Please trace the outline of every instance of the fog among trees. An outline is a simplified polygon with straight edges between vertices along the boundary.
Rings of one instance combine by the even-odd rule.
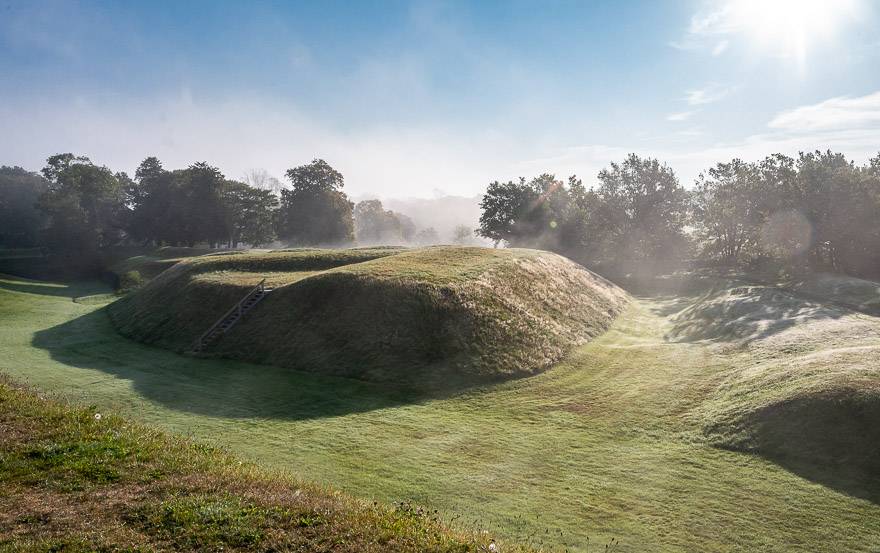
[[[880,277],[880,155],[859,167],[840,153],[814,151],[793,158],[778,153],[752,163],[738,159],[720,163],[701,174],[692,190],[684,189],[672,169],[658,160],[634,155],[599,172],[597,184],[589,189],[574,175],[564,182],[547,173],[532,179],[491,183],[483,199],[479,234],[496,242],[513,246],[542,248],[558,252],[614,278],[637,274],[656,274],[698,264],[793,272],[813,270],[837,272],[871,278]]]
[[[880,155],[859,166],[838,153],[815,151],[791,157],[776,153],[756,162],[736,159],[721,162],[703,172],[689,190],[679,181],[673,169],[660,160],[630,155],[600,171],[591,187],[574,175],[562,180],[551,174],[490,183],[481,199],[447,197],[431,200],[351,201],[344,191],[345,177],[322,158],[287,170],[284,183],[261,170],[250,171],[242,180],[232,180],[204,161],[182,169],[166,169],[158,158],[146,157],[131,176],[70,153],[51,156],[38,174],[19,167],[0,167],[0,244],[6,248],[42,247],[50,252],[88,256],[111,247],[128,245],[221,247],[390,245],[487,244],[553,250],[611,277],[662,273],[701,264],[789,271],[828,271],[875,278],[880,275]],[[468,223],[479,216],[476,230]]]

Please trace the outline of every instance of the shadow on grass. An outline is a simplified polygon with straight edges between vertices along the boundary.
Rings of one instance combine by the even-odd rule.
[[[99,370],[131,382],[136,391],[147,399],[174,410],[216,417],[237,418],[264,418],[294,420],[316,419],[369,411],[416,402],[423,398],[412,392],[344,378],[322,376],[269,366],[230,361],[193,358],[130,341],[116,333],[104,308],[53,327],[36,332],[32,341],[33,346],[46,350],[54,360],[68,365]]]
[[[697,298],[678,298],[663,302],[655,311],[658,315],[671,318],[673,325],[666,337],[672,341],[683,342],[707,341],[732,342],[742,346],[765,339],[798,325],[818,320],[838,319],[846,315],[846,310],[837,307],[809,301],[774,288],[746,286],[711,291]]]
[[[860,394],[855,390],[843,390],[833,393],[798,397],[781,403],[769,405],[750,414],[744,422],[745,430],[751,437],[746,447],[724,447],[728,449],[754,452],[801,477],[848,495],[880,505],[880,398],[872,394]]]
[[[112,291],[108,285],[99,281],[79,281],[68,284],[26,279],[21,277],[7,275],[0,273],[0,289],[37,295],[73,298],[105,293]]]

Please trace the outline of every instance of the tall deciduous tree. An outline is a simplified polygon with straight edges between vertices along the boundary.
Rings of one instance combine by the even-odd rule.
[[[698,178],[693,200],[693,218],[700,238],[703,242],[703,252],[705,256],[718,256],[726,263],[738,263],[758,245],[761,226],[764,220],[760,186],[761,180],[759,171],[756,165],[735,159],[728,163],[720,163]]]
[[[48,183],[47,191],[40,198],[39,207],[48,216],[48,225],[45,235],[46,245],[55,250],[64,250],[70,252],[96,251],[102,247],[116,243],[122,238],[122,228],[123,190],[117,177],[107,168],[94,165],[88,158],[66,153],[50,157],[42,172]]]
[[[354,241],[353,204],[341,190],[344,185],[343,176],[323,160],[317,158],[309,164],[290,169],[286,174],[292,185],[291,190],[282,190],[278,221],[278,237],[292,244],[300,245],[344,244]]]
[[[2,166],[0,170],[0,245],[9,248],[33,247],[39,245],[40,233],[45,223],[45,218],[43,214],[37,207],[38,198],[48,189],[48,182],[37,173],[30,172],[20,167],[12,167]]]
[[[360,244],[401,244],[411,241],[415,233],[415,224],[407,217],[389,210],[385,210],[380,200],[365,200],[357,204],[354,209],[355,237]]]
[[[227,244],[231,247],[235,248],[244,243],[254,246],[261,246],[274,240],[274,210],[278,204],[278,200],[270,190],[258,189],[236,181],[227,181],[224,187],[222,201],[224,206],[228,236]]]
[[[482,211],[478,234],[495,242],[496,246],[502,241],[512,246],[521,247],[534,247],[555,250],[559,247],[560,226],[566,218],[570,193],[563,183],[550,174],[543,174],[529,181],[524,178],[514,181],[502,182],[496,181],[490,184],[480,203]]]
[[[598,174],[600,184],[596,191],[598,204],[590,228],[591,238],[594,242],[599,259],[604,262],[617,265],[626,271],[643,271],[674,263],[686,253],[687,239],[683,231],[688,213],[689,195],[679,182],[671,168],[655,159],[644,158],[631,153],[621,164],[613,163]]]
[[[466,225],[458,225],[453,229],[452,238],[452,243],[460,245],[472,245],[474,242],[474,230],[470,227]]]

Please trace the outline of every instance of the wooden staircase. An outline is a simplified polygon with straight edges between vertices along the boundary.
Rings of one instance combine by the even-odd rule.
[[[206,331],[194,342],[190,350],[193,353],[198,353],[203,351],[214,341],[220,336],[228,331],[249,311],[267,295],[273,290],[265,287],[265,278],[260,283],[246,294],[241,300],[222,316]]]

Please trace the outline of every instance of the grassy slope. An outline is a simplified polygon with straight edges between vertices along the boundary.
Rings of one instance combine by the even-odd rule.
[[[216,251],[208,248],[161,247],[149,253],[126,258],[115,263],[110,267],[110,271],[120,277],[131,272],[137,272],[138,276],[145,281],[151,280],[178,262],[191,257],[208,254]]]
[[[446,388],[537,372],[559,360],[572,345],[580,344],[604,331],[627,300],[625,293],[575,264],[556,255],[528,250],[497,250],[481,248],[437,247],[417,250],[317,250],[210,256],[184,262],[111,308],[111,315],[123,333],[137,339],[183,350],[258,279],[267,274],[276,290],[208,351],[213,355],[291,368],[379,381],[393,381],[424,389]]]
[[[67,296],[92,292],[6,280],[0,298],[0,369],[33,383],[167,429],[230,445],[240,454],[291,470],[301,477],[334,483],[349,493],[388,501],[413,500],[463,515],[459,522],[487,528],[518,540],[579,546],[621,538],[620,551],[856,551],[873,552],[880,541],[880,500],[856,497],[864,482],[827,485],[840,475],[840,467],[809,474],[756,456],[712,447],[702,431],[707,420],[704,406],[724,377],[744,361],[739,351],[721,351],[720,343],[673,339],[675,315],[694,303],[692,298],[643,299],[631,306],[610,330],[547,373],[439,400],[413,402],[364,383],[230,362],[186,358],[119,338],[97,306],[72,303]]]
[[[880,498],[880,361],[880,322],[877,318],[851,311],[835,303],[819,303],[767,286],[733,286],[729,284],[708,290],[675,316],[669,338],[686,341],[700,340],[718,352],[736,360],[734,369],[721,375],[716,393],[703,406],[706,433],[718,445],[765,454],[792,468],[869,497]],[[836,294],[830,295],[838,302],[853,295],[849,288],[862,289],[866,281],[839,279]],[[823,467],[836,467],[838,475],[822,475]]]
[[[132,424],[116,416],[103,416],[92,408],[73,407],[49,400],[0,380],[0,551],[215,551],[220,550],[243,551],[438,551],[459,552],[483,550],[489,539],[456,534],[442,527],[434,514],[404,504],[394,508],[358,502],[329,489],[313,486],[239,462],[228,454]]]

